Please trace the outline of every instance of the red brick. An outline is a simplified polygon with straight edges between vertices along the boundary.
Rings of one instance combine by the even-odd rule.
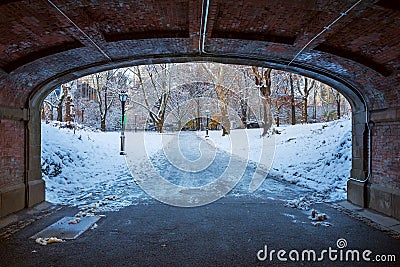
[[[24,122],[22,121],[1,120],[0,125],[0,135],[2,138],[0,145],[0,152],[1,156],[0,167],[0,188],[13,185],[20,183],[24,181],[24,168],[25,164],[24,157],[24,141],[23,137],[24,129]]]

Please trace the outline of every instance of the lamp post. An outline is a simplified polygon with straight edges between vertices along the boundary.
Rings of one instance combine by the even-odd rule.
[[[128,94],[124,90],[119,94],[119,98],[121,102],[122,108],[122,115],[121,117],[122,121],[121,139],[121,148],[120,155],[126,155],[125,150],[125,137],[124,133],[125,129],[125,104],[127,100],[128,96]]]
[[[208,128],[209,122],[209,110],[206,110],[206,134],[205,136],[206,138],[209,137],[209,132],[208,132],[209,130],[209,126]]]

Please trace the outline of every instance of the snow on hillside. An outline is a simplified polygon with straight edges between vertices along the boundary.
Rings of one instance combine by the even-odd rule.
[[[341,120],[325,123],[290,125],[275,128],[279,134],[275,134],[275,143],[276,145],[274,159],[269,174],[278,179],[286,181],[299,186],[311,189],[319,195],[326,201],[333,201],[346,198],[346,185],[347,179],[350,175],[351,163],[351,121],[348,119]],[[250,150],[249,160],[257,162],[260,157],[263,148],[260,138],[263,129],[246,129],[249,142]],[[228,136],[222,137],[220,132],[213,131],[209,131],[210,138],[215,145],[219,148],[229,152],[231,151],[231,144]],[[204,137],[204,133],[198,136]]]
[[[42,165],[43,177],[46,182],[46,199],[50,202],[69,205],[86,206],[100,210],[116,210],[123,207],[151,199],[135,182],[126,166],[124,157],[119,155],[120,141],[120,134],[116,132],[110,132],[106,133],[80,129],[75,132],[70,129],[60,128],[54,125],[42,123]],[[311,190],[316,193],[323,196],[322,200],[329,201],[345,198],[346,181],[351,167],[351,120],[342,120],[328,123],[288,126],[276,128],[281,133],[274,136],[276,145],[274,161],[269,173],[276,179],[286,181]],[[249,156],[250,161],[257,162],[262,150],[262,143],[260,137],[260,129],[251,129],[246,131],[251,152]],[[161,151],[160,135],[156,133],[150,133],[146,135],[147,151],[149,157]],[[221,131],[210,131],[210,139],[220,150],[231,151],[230,137],[221,137]],[[245,194],[248,187],[242,187],[238,191]],[[204,132],[199,132],[198,137],[204,138]],[[263,194],[263,188],[261,187],[256,194]]]
[[[280,127],[281,134],[277,136],[275,159],[270,173],[292,183],[312,189],[319,193],[326,194],[328,199],[332,201],[346,198],[346,186],[347,180],[350,175],[352,150],[351,149],[351,120],[341,120],[328,123],[324,123],[303,125],[298,125],[287,127]]]
[[[135,184],[125,163],[124,157],[119,154],[120,142],[120,134],[116,132],[110,132],[106,133],[89,130],[77,130],[74,134],[73,130],[65,128],[60,128],[47,124],[42,123],[42,169],[43,177],[46,182],[46,200],[55,203],[81,206],[90,203],[94,203],[98,206],[106,206],[105,210],[114,208],[113,200],[122,196],[126,199],[119,199],[116,209],[122,206],[126,206],[147,197]]]

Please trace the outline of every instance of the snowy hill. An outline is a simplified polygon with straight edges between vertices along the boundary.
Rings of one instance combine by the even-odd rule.
[[[91,205],[104,210],[113,210],[129,205],[151,199],[135,182],[126,166],[124,157],[119,155],[120,134],[115,132],[104,133],[81,129],[74,132],[69,129],[61,128],[42,123],[42,163],[43,177],[46,182],[46,199],[51,202],[70,205]],[[289,182],[313,191],[323,196],[324,201],[331,201],[345,198],[346,181],[351,167],[351,120],[341,120],[328,123],[288,126],[277,128],[279,134],[275,135],[276,147],[274,161],[269,174],[275,178]],[[258,145],[260,138],[260,129],[246,130],[251,153],[249,159],[255,162],[262,147]],[[210,138],[216,147],[224,151],[230,151],[229,137],[221,137],[221,132],[210,131]],[[151,156],[162,152],[159,141],[160,135],[156,133],[149,133],[145,139],[154,139],[153,146],[149,149]],[[236,190],[235,195],[248,194],[246,185]],[[200,132],[192,138],[204,137],[204,132]],[[258,195],[264,192],[261,186]]]
[[[295,184],[309,188],[322,193],[328,193],[330,200],[345,199],[346,183],[349,176],[350,178],[351,162],[351,120],[341,120],[328,123],[323,123],[303,125],[298,125],[278,128],[282,133],[277,136],[275,160],[270,174],[278,176],[285,180]]]
[[[140,190],[131,190],[136,187],[125,163],[124,157],[119,154],[120,134],[116,132],[110,132],[106,133],[88,130],[77,130],[74,135],[73,130],[42,123],[42,169],[43,177],[46,182],[46,200],[55,203],[73,205],[81,205],[93,203],[100,205],[105,201],[114,199],[119,195],[129,195],[128,199],[126,203],[119,203],[117,207],[126,206],[136,199],[145,198],[145,196]],[[107,203],[108,206],[113,203]]]
[[[275,134],[275,151],[274,160],[269,173],[273,177],[307,188],[319,193],[324,194],[324,199],[328,201],[333,201],[346,198],[346,184],[347,180],[350,175],[351,163],[351,121],[346,119],[331,122],[300,125],[289,125],[275,128],[279,134]],[[263,147],[260,141],[262,129],[248,129],[246,131],[248,136],[250,151],[249,160],[258,162]],[[231,151],[231,145],[229,137],[222,137],[219,132],[210,131],[209,134],[212,141],[217,147],[229,152]],[[204,133],[199,136],[204,137]]]

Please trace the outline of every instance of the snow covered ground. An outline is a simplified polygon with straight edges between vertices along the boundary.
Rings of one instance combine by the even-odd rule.
[[[42,169],[43,177],[46,183],[46,200],[55,203],[82,206],[86,205],[99,207],[100,209],[103,205],[105,210],[111,210],[130,205],[144,200],[148,198],[146,194],[137,188],[127,167],[123,156],[119,155],[120,143],[120,134],[116,132],[103,133],[98,131],[84,130],[77,130],[74,135],[73,130],[42,123]]]
[[[260,129],[234,130],[231,137],[222,137],[221,132],[211,131],[207,142],[216,147],[215,160],[208,168],[199,172],[187,172],[170,164],[161,147],[161,135],[153,132],[146,133],[146,152],[154,167],[159,169],[161,175],[172,182],[178,184],[183,183],[190,186],[198,186],[209,182],[221,173],[228,163],[232,151],[231,140],[238,134],[247,133],[249,154],[234,150],[235,155],[250,159],[241,180],[228,196],[236,197],[249,196],[261,198],[277,198],[287,200],[297,199],[298,203],[309,197],[327,202],[345,198],[346,181],[351,167],[351,123],[349,119],[327,123],[277,127],[279,134],[274,135],[275,150],[274,159],[268,177],[255,192],[249,192],[249,185],[256,170],[261,155],[271,155],[271,146],[265,147],[265,142],[260,137]],[[134,182],[141,177],[133,177],[126,165],[124,157],[119,155],[120,134],[115,132],[104,133],[88,130],[72,130],[42,123],[42,163],[43,177],[46,182],[46,199],[51,202],[98,210],[117,210],[122,207],[153,200]],[[204,137],[204,132],[186,132],[179,135],[183,155],[191,160],[201,156],[200,145]],[[267,174],[268,164],[262,161],[261,168]]]
[[[274,177],[311,190],[324,196],[325,201],[334,201],[346,198],[346,185],[347,179],[350,175],[351,163],[351,122],[348,118],[331,122],[300,125],[288,125],[275,128],[280,133],[275,135],[275,152],[274,159],[269,174]],[[250,149],[249,160],[258,163],[261,155],[266,152],[260,137],[262,129],[246,129],[248,137]],[[219,132],[209,131],[210,138],[217,147],[227,152],[231,152],[231,143],[228,136],[223,138]],[[198,136],[204,138],[205,134],[203,133]],[[244,131],[242,130],[232,130],[235,131]]]

